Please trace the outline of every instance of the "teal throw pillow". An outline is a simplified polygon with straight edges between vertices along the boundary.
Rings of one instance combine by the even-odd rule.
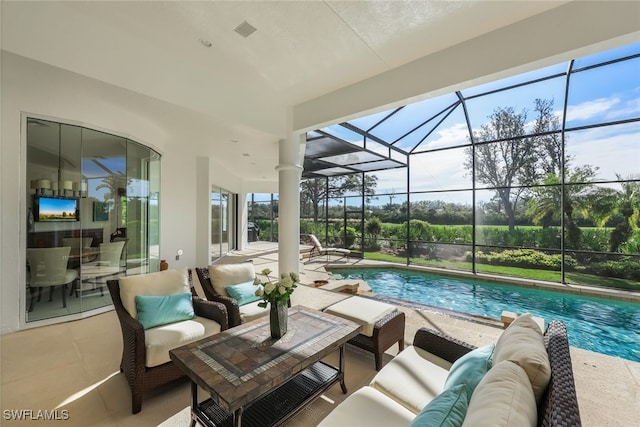
[[[241,306],[261,299],[261,297],[254,295],[259,286],[254,285],[254,280],[242,283],[225,287],[225,290],[229,296],[237,300],[239,306]]]
[[[144,329],[149,329],[158,326],[195,318],[191,293],[182,293],[168,296],[135,296],[135,300],[137,313],[137,319],[143,325]]]
[[[455,361],[449,371],[444,387],[445,390],[461,384],[466,384],[469,399],[478,384],[491,367],[491,361],[495,345],[491,345],[480,347],[471,351]]]
[[[466,384],[461,384],[444,391],[437,396],[426,406],[422,410],[412,422],[409,427],[460,427],[463,423],[468,407],[468,398]]]

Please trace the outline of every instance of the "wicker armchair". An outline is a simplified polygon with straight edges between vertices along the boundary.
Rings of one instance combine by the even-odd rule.
[[[222,295],[217,292],[216,291],[211,281],[209,270],[207,267],[195,269],[199,280],[207,300],[223,304],[227,310],[229,328],[237,326],[241,324],[241,319],[239,305],[235,299],[226,295]]]
[[[574,380],[566,327],[561,321],[551,321],[543,336],[549,358],[551,369],[551,379],[544,396],[538,407],[538,426],[543,427],[581,427],[581,422]],[[468,344],[433,330],[422,328],[416,332],[413,344],[452,363],[465,354],[476,348]]]
[[[107,284],[121,326],[123,339],[123,351],[120,369],[125,375],[132,393],[132,414],[140,412],[142,404],[143,393],[156,387],[170,382],[184,376],[184,372],[180,369],[170,360],[157,366],[148,367],[146,363],[147,357],[146,332],[141,323],[130,315],[121,297],[121,292],[119,280],[108,280]],[[224,305],[201,299],[193,286],[191,270],[188,270],[188,279],[191,290],[195,315],[199,317],[213,320],[220,325],[220,331],[228,328],[227,312]],[[160,272],[146,275],[152,278]]]

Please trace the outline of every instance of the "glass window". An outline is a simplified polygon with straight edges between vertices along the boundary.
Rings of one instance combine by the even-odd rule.
[[[27,118],[27,179],[30,184],[27,199],[27,293],[28,304],[27,322],[71,315],[110,305],[111,301],[105,281],[127,275],[159,270],[159,209],[160,157],[158,153],[131,140],[107,133],[77,126],[34,118]],[[72,279],[67,283],[56,283],[51,289],[49,284],[54,270],[66,267],[66,277]],[[44,304],[40,295],[44,288],[51,291],[51,304]]]

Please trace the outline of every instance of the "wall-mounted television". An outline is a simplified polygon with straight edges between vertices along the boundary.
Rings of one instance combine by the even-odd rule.
[[[34,220],[40,222],[65,221],[79,221],[79,199],[72,198],[35,196],[34,199]]]

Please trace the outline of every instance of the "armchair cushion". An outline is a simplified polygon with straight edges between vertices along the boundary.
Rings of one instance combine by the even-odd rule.
[[[164,296],[190,292],[189,276],[186,268],[178,270],[167,270],[159,272],[132,276],[128,276],[119,278],[120,290],[120,296],[124,307],[133,318],[137,319],[137,311],[135,299],[136,295],[157,296]]]
[[[468,400],[467,386],[464,384],[459,384],[449,389],[444,391],[431,401],[418,415],[411,423],[409,427],[461,427],[466,414],[468,406]]]
[[[135,296],[137,315],[138,321],[143,325],[144,329],[149,329],[157,326],[193,319],[194,315],[194,310],[192,300],[192,295],[190,292],[166,296],[153,296],[139,295]]]
[[[245,263],[233,264],[213,264],[208,267],[211,283],[216,293],[223,296],[228,295],[225,289],[225,286],[233,285],[255,280],[255,269],[253,263],[249,262],[243,262]]]
[[[254,294],[259,287],[254,284],[253,280],[242,283],[233,285],[225,286],[226,293],[231,297],[237,300],[239,307],[249,303],[260,300],[262,298]]]
[[[263,308],[258,306],[259,301],[256,301],[243,305],[239,307],[239,312],[241,323],[246,323],[267,315],[269,312],[269,308]]]
[[[160,326],[145,330],[145,345],[146,349],[145,364],[148,367],[158,366],[170,361],[169,350],[220,332],[221,328],[219,323],[203,317],[196,316],[192,319]]]

